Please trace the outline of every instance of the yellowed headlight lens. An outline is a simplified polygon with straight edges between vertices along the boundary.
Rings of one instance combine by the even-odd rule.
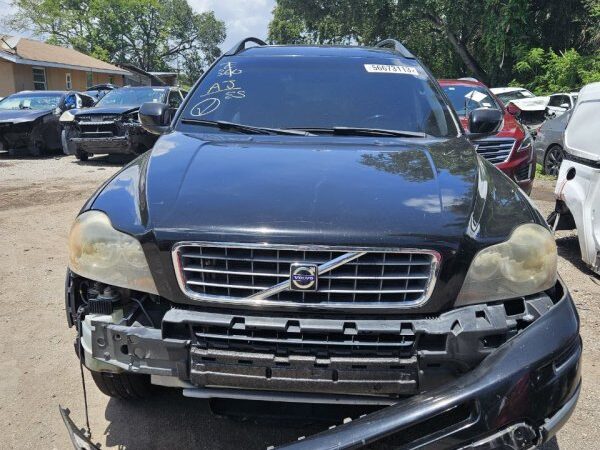
[[[131,236],[114,229],[107,215],[99,211],[89,211],[80,215],[72,226],[69,238],[69,266],[72,271],[81,276],[97,281],[117,286],[150,293],[158,293],[141,245],[138,240]]]
[[[539,224],[525,224],[516,228],[507,241],[484,249],[477,254],[472,262],[455,306],[513,298],[521,296],[534,294],[550,288],[557,282],[557,250],[554,237],[549,230]]]

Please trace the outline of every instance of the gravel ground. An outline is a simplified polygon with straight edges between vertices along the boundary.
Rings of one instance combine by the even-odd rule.
[[[0,448],[45,448],[68,449],[70,444],[58,412],[59,403],[69,407],[76,422],[83,426],[83,413],[79,368],[73,350],[74,331],[66,327],[63,298],[65,268],[67,260],[66,242],[69,226],[82,205],[99,184],[119,169],[123,161],[96,158],[84,163],[70,157],[58,156],[39,159],[11,158],[0,151],[0,292],[0,399]],[[311,432],[313,428],[301,428],[266,422],[234,422],[212,416],[205,402],[184,398],[175,390],[160,391],[156,398],[143,403],[127,404],[103,396],[93,385],[88,375],[90,420],[94,438],[105,448],[139,449],[168,448],[253,449],[283,442]],[[560,232],[557,239],[560,257],[559,270],[570,288],[581,314],[581,330],[584,342],[583,390],[576,412],[555,440],[546,446],[544,450],[576,450],[597,448],[600,441],[598,396],[600,383],[600,307],[598,300],[600,280],[584,267],[580,260],[577,238],[574,233]],[[532,197],[544,214],[551,210],[554,202],[552,181],[537,180]]]

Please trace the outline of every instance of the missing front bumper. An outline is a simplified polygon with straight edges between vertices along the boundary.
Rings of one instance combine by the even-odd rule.
[[[359,419],[291,444],[289,448],[312,449],[335,447],[340,449],[389,444],[396,448],[415,448],[428,445],[439,449],[464,447],[468,449],[495,448],[472,446],[500,442],[509,449],[529,447],[515,447],[510,440],[514,438],[513,425],[522,423],[534,431],[535,437],[522,442],[536,445],[549,439],[564,424],[575,407],[579,393],[581,345],[578,316],[568,292],[559,285],[560,299],[550,304],[538,299],[519,312],[502,305],[481,305],[472,309],[462,309],[470,312],[457,325],[451,321],[445,343],[445,353],[432,349],[419,351],[419,358],[441,361],[453,358],[463,363],[479,351],[484,351],[485,359],[472,370],[450,381],[430,387],[420,387],[422,393],[397,402],[393,405]],[[219,397],[220,392],[208,386],[195,391],[190,379],[189,357],[191,341],[176,335],[183,330],[193,331],[192,323],[199,313],[185,310],[173,310],[162,330],[139,327],[127,327],[100,321],[93,321],[85,358],[104,364],[113,370],[148,373],[161,383],[191,389],[188,394],[203,392],[203,397]],[[444,329],[447,316],[443,315],[425,325],[413,320],[412,332],[416,336],[424,335],[426,327],[430,334],[435,326]],[[510,320],[522,327],[505,342],[494,342],[492,331],[504,330]],[[253,390],[244,387],[242,372],[234,383],[239,389],[228,388],[226,394],[237,399]],[[329,326],[344,328],[342,324],[332,321]],[[311,327],[298,319],[298,327]],[[279,318],[273,318],[271,325],[277,327]],[[258,394],[269,396],[267,391],[254,390]],[[252,320],[248,319],[244,326],[252,328]],[[219,315],[218,319],[227,322],[225,315]],[[506,434],[494,435],[505,430],[512,430]],[[509,441],[495,441],[496,437]]]

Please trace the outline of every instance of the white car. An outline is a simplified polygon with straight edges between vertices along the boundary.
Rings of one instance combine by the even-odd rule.
[[[537,129],[545,119],[546,111],[550,98],[549,96],[536,96],[528,90],[520,87],[499,87],[490,89],[506,106],[509,112],[519,117],[520,121],[532,131]]]
[[[548,104],[546,108],[546,115],[548,119],[552,118],[557,117],[561,115],[567,111],[573,108],[577,102],[578,97],[579,93],[558,93],[550,96]]]
[[[578,237],[583,261],[596,273],[600,275],[600,207],[600,147],[598,143],[597,131],[600,126],[600,83],[594,83],[584,87],[580,93],[578,101],[572,113],[565,132],[564,141],[564,159],[561,166],[555,190],[556,202],[555,212],[548,217],[548,221],[555,229],[577,229]]]

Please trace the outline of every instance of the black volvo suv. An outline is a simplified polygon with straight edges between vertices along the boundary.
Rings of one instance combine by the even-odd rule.
[[[147,130],[162,135],[150,153],[143,154],[104,184],[82,209],[70,233],[70,260],[66,288],[67,321],[78,328],[77,350],[101,392],[131,400],[149,394],[151,384],[179,388],[189,397],[380,406],[375,412],[289,445],[295,448],[356,448],[365,444],[436,448],[531,448],[550,439],[569,417],[579,396],[581,343],[577,310],[557,272],[557,254],[553,235],[535,207],[514,183],[478,155],[469,141],[495,132],[502,123],[501,112],[488,109],[471,110],[468,136],[435,79],[399,42],[388,40],[375,47],[270,46],[249,38],[221,57],[200,79],[173,118],[166,103],[144,103],[138,116]]]

